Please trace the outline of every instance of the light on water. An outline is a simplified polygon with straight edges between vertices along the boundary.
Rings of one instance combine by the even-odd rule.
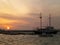
[[[6,35],[0,34],[0,45],[60,45],[60,36],[58,35],[53,36],[55,37],[40,37],[37,35]]]

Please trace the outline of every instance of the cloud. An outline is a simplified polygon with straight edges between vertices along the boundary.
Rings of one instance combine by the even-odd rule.
[[[32,29],[32,27],[36,27],[41,25],[39,25],[40,23],[40,18],[39,20],[40,13],[41,11],[43,18],[43,25],[47,25],[45,24],[49,21],[47,20],[48,18],[47,19],[48,13],[52,13],[50,14],[54,16],[53,19],[54,17],[54,21],[53,25],[59,27],[60,27],[59,24],[60,26],[59,21],[60,17],[59,19],[60,15],[60,1],[58,0],[0,0],[0,19],[1,23],[0,21],[1,24],[10,25],[14,26],[16,30],[17,29]],[[56,23],[55,21],[56,19]],[[57,17],[56,18],[56,16],[57,16]],[[2,22],[3,22],[4,23],[2,23]]]
[[[29,13],[31,14],[27,14],[31,16],[27,17],[23,17],[17,16],[10,14],[0,14],[0,18],[3,18],[11,20],[23,20],[28,21],[32,20],[37,16],[39,15],[36,13]]]
[[[18,29],[27,29],[28,28],[28,29],[32,29],[32,27],[36,27],[39,22],[38,19],[35,16],[38,16],[33,13],[33,14],[30,14],[30,17],[18,17],[18,16],[15,16],[11,14],[2,14],[0,13],[0,18],[1,18],[5,20],[2,20],[3,21],[3,23],[1,22],[1,24],[3,24],[3,25],[12,25],[15,28],[17,29],[18,28]],[[19,26],[20,28],[18,28]],[[6,21],[4,22],[4,21]],[[34,14],[34,15],[33,14]],[[35,16],[34,15],[35,15]],[[36,25],[36,26],[35,25]]]
[[[29,17],[23,17],[15,16],[11,14],[0,14],[0,18],[5,19],[11,21],[9,20],[14,20],[20,23],[25,23],[29,22],[33,20],[33,18]]]

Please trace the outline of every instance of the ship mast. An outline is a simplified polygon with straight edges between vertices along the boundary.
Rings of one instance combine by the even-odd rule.
[[[51,14],[49,14],[49,27],[51,27]]]
[[[40,12],[40,29],[42,29],[42,14]]]

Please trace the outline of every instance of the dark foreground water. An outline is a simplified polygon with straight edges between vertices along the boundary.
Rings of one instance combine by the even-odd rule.
[[[40,37],[37,35],[6,35],[0,34],[0,45],[60,45],[60,34],[54,35],[54,37]]]

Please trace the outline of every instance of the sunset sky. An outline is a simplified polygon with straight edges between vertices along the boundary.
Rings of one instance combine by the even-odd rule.
[[[20,30],[31,29],[35,29],[33,28],[39,27],[40,24],[39,21],[40,23],[39,18],[40,13],[42,13],[43,19],[43,26],[47,26],[48,24],[48,17],[50,13],[52,16],[52,26],[54,26],[56,28],[60,28],[60,0],[0,0],[0,28],[5,29],[8,27],[9,27],[14,30],[14,29],[18,30],[16,29]]]

